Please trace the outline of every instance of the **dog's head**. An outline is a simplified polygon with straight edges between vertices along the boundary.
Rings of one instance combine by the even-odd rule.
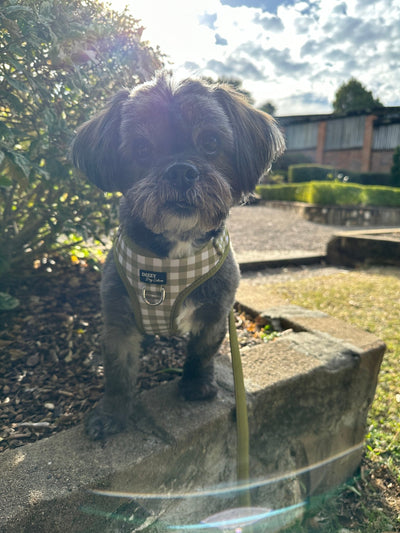
[[[129,206],[130,215],[141,220],[147,228],[156,233],[204,233],[218,227],[226,217],[233,203],[253,190],[260,177],[284,148],[283,138],[273,118],[251,107],[242,96],[228,86],[207,84],[201,81],[187,80],[175,85],[168,75],[163,74],[150,83],[140,86],[132,92],[123,89],[116,95],[107,108],[81,127],[73,144],[72,155],[74,163],[92,182],[105,191],[122,191]]]

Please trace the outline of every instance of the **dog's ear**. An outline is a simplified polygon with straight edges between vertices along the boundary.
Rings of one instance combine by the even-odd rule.
[[[128,90],[120,90],[111,101],[108,107],[80,127],[73,142],[71,150],[72,160],[75,166],[81,171],[95,184],[104,191],[119,191],[123,189],[123,173],[121,167],[121,158],[119,152],[120,140],[121,111],[123,104],[128,98],[130,94]]]
[[[269,115],[250,106],[244,97],[228,86],[216,86],[215,91],[216,97],[230,120],[234,132],[235,165],[237,174],[234,178],[234,191],[239,196],[252,192],[264,172],[270,168],[271,164],[285,149],[284,139],[274,119]]]

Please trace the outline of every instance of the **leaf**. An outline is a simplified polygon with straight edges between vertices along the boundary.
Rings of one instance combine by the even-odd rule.
[[[15,89],[18,91],[25,93],[27,93],[30,91],[30,87],[17,80],[14,78],[7,76],[5,78],[8,83]]]
[[[12,184],[12,180],[7,177],[3,175],[1,175],[0,178],[0,187],[10,187]]]
[[[19,5],[14,5],[12,6],[8,6],[4,8],[3,13],[9,18],[14,19],[18,17],[18,15],[25,14],[32,15],[33,17],[33,13],[30,7]]]
[[[20,303],[18,299],[6,293],[0,292],[0,311],[7,311],[12,310],[18,307]]]
[[[11,43],[9,46],[9,51],[15,55],[19,56],[21,58],[25,58],[26,52],[26,50],[22,47],[15,43]],[[7,57],[7,63],[9,63],[13,65],[16,69],[16,70],[25,71],[25,68],[23,64],[16,60],[11,57]]]
[[[29,178],[31,167],[30,161],[22,154],[18,152],[9,152],[8,157],[16,168],[25,176],[23,177]]]
[[[8,140],[12,141],[13,137],[13,133],[11,130],[3,120],[0,120],[0,134],[3,138],[4,140]]]
[[[15,111],[23,113],[25,110],[25,105],[23,101],[15,95],[12,93],[8,93],[6,97],[6,100],[10,107],[14,108]]]
[[[30,162],[20,153],[8,151],[3,152],[5,156],[3,160],[2,169],[0,177],[0,186],[9,187],[14,182],[18,183],[24,190],[27,190],[29,183],[28,181],[31,168]]]
[[[29,151],[30,159],[33,161],[38,158],[41,152],[42,147],[43,143],[42,139],[34,139],[30,144]]]

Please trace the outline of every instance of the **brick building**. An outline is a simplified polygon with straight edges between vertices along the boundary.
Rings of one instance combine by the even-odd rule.
[[[393,161],[393,154],[396,147],[400,145],[400,107],[387,107],[374,110],[373,113],[365,112],[355,112],[344,115],[329,114],[325,115],[290,116],[276,117],[285,134],[288,154],[292,155],[301,154],[307,156],[312,161],[319,164],[330,165],[340,169],[351,170],[358,172],[390,172]]]

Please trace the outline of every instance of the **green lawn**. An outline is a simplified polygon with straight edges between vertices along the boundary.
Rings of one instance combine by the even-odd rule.
[[[368,482],[354,480],[354,484],[343,487],[340,492],[323,505],[320,511],[325,521],[322,529],[295,529],[295,531],[340,531],[337,516],[347,505],[349,514],[353,516],[351,531],[378,533],[390,531],[400,531],[400,272],[399,268],[370,268],[307,278],[299,280],[269,285],[269,291],[290,303],[313,309],[318,309],[375,334],[387,344],[387,348],[381,369],[375,399],[369,414],[364,465]],[[330,520],[328,514],[337,515]],[[379,480],[379,475],[386,479]],[[351,491],[353,498],[348,498]]]

